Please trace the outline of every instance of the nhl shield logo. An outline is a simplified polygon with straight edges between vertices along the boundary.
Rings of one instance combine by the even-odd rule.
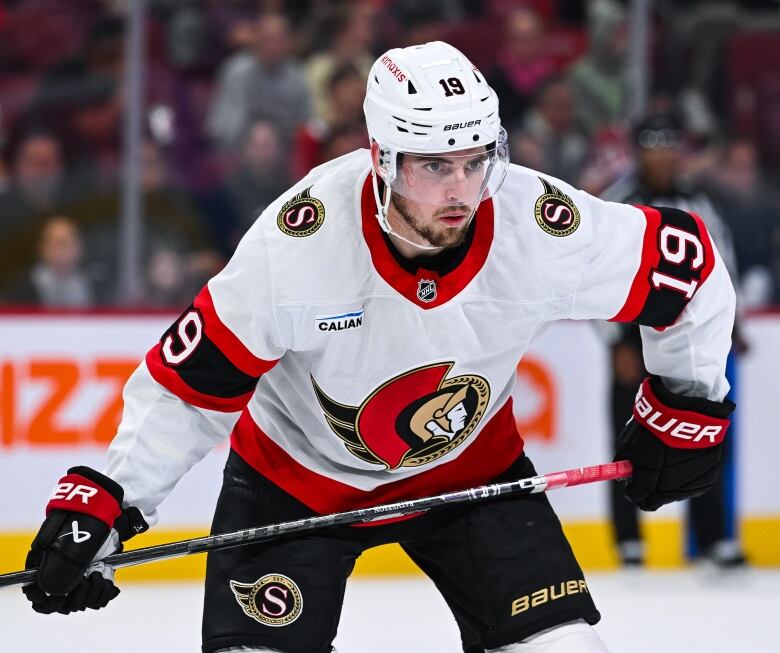
[[[427,303],[433,302],[437,297],[437,286],[435,280],[421,279],[418,283],[417,297],[421,301]]]

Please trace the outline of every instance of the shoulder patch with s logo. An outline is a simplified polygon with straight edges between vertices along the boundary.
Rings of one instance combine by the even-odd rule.
[[[538,225],[548,234],[558,237],[568,236],[576,230],[580,223],[580,212],[570,197],[544,179],[539,178],[544,188],[544,193],[537,198],[535,205],[535,218]]]
[[[310,196],[311,186],[298,194],[283,205],[277,217],[277,224],[280,230],[291,237],[306,237],[316,232],[324,222],[325,216],[325,207],[320,200]]]

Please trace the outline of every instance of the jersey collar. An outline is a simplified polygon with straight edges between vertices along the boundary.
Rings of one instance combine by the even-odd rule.
[[[463,290],[477,274],[485,263],[493,240],[494,226],[494,215],[492,198],[481,202],[474,218],[475,225],[473,239],[469,248],[462,260],[455,268],[445,274],[419,267],[414,273],[407,269],[399,263],[391,250],[392,245],[388,242],[376,218],[376,206],[370,172],[363,185],[361,197],[362,228],[364,237],[371,254],[373,265],[381,277],[400,294],[419,307],[425,309],[435,308],[447,302]]]

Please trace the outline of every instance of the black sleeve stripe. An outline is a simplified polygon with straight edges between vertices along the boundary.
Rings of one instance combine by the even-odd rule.
[[[146,358],[147,367],[155,380],[184,401],[203,408],[230,412],[242,410],[251,397],[260,375],[254,376],[238,368],[231,360],[208,336],[202,312],[191,305],[165,332],[157,345],[148,352]]]
[[[184,362],[174,368],[183,382],[200,393],[223,398],[231,398],[253,391],[259,377],[252,377],[246,374],[233,365],[227,357],[204,335],[195,352]]]
[[[714,253],[707,230],[698,216],[676,208],[639,206],[647,220],[641,263],[624,306],[611,320],[661,328],[669,326],[677,320],[699,286],[704,282],[714,266]],[[662,248],[663,232],[667,226],[691,235],[692,239],[701,244],[702,261],[694,265],[694,258],[699,249],[693,250],[685,243],[681,246],[686,248],[681,261],[675,262],[667,257]],[[680,245],[679,241],[675,238],[675,244]]]

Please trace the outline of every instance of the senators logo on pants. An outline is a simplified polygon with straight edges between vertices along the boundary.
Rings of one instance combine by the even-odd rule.
[[[312,377],[313,386],[327,422],[335,434],[343,440],[349,452],[364,461],[381,465],[387,469],[418,466],[430,463],[460,446],[474,430],[484,415],[490,396],[490,389],[486,380],[476,374],[446,378],[454,363],[445,361],[405,372],[387,381],[369,395],[359,407],[343,404],[328,396]]]
[[[245,584],[234,580],[230,580],[230,587],[243,610],[246,615],[265,625],[276,627],[288,625],[296,620],[301,614],[303,605],[302,595],[296,583],[286,576],[279,574],[270,574],[260,578],[254,583]]]

